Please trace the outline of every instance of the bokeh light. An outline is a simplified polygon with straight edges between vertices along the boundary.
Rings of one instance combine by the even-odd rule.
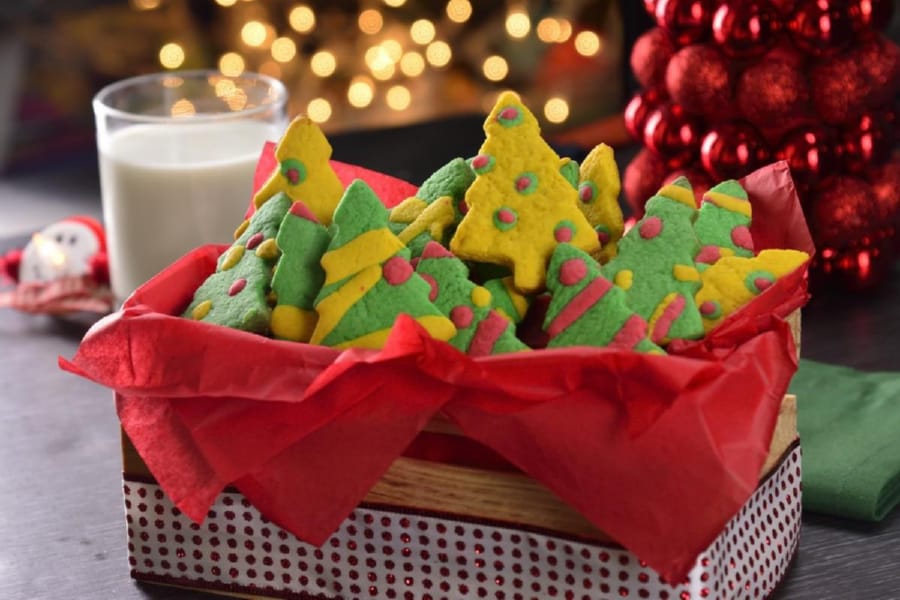
[[[258,21],[249,21],[242,26],[241,33],[241,40],[247,45],[253,47],[258,47],[263,45],[266,41],[267,33],[265,25]]]
[[[152,10],[160,6],[160,0],[132,0],[132,5],[138,10]]]
[[[173,103],[170,109],[170,115],[173,117],[187,117],[195,114],[196,110],[194,105],[189,99],[182,98]]]
[[[437,41],[430,44],[429,45],[426,50],[426,59],[428,63],[436,67],[444,67],[449,63],[452,57],[452,52],[448,44],[442,41]]]
[[[243,73],[245,66],[245,62],[242,56],[234,52],[228,52],[220,57],[218,65],[220,71],[227,76],[235,77]]]
[[[386,100],[387,104],[391,109],[399,111],[407,109],[411,103],[411,94],[408,88],[402,85],[397,85],[390,87],[386,94]]]
[[[349,86],[347,95],[349,103],[354,107],[361,108],[368,106],[372,102],[374,95],[374,85],[371,79],[365,76],[358,76],[353,78]]]
[[[311,100],[307,106],[307,114],[310,119],[317,123],[324,123],[332,116],[332,108],[330,103],[324,98],[316,98]]]
[[[276,61],[284,63],[289,62],[296,56],[297,50],[295,42],[291,38],[285,37],[279,37],[273,41],[270,50],[272,56]]]
[[[556,39],[557,43],[563,43],[567,41],[571,38],[573,31],[571,23],[568,19],[562,19],[558,20],[560,27],[560,32],[558,38]]]
[[[507,33],[514,38],[523,38],[528,35],[531,28],[531,22],[529,16],[521,10],[517,9],[509,12],[506,18],[505,24]]]
[[[503,80],[508,74],[509,69],[507,61],[502,57],[498,55],[493,55],[486,58],[482,66],[482,70],[485,77],[489,80],[494,82]]]
[[[162,66],[167,69],[175,69],[181,66],[185,59],[185,52],[181,45],[173,42],[163,45],[159,52],[159,61]]]
[[[458,23],[464,23],[472,16],[472,4],[467,0],[449,0],[446,6],[446,14],[451,21]]]
[[[384,0],[384,4],[391,7],[399,7],[404,5],[406,1],[407,0]]]
[[[359,14],[358,21],[358,27],[364,34],[373,35],[379,33],[383,26],[384,22],[381,12],[375,9],[366,9]]]
[[[562,123],[569,117],[569,104],[565,99],[557,97],[548,99],[544,106],[544,114],[548,121],[552,123]]]
[[[220,6],[224,7],[228,7],[232,6],[236,4],[237,0],[215,0],[216,3]]]
[[[540,20],[536,28],[536,30],[538,37],[542,42],[549,43],[556,43],[562,32],[562,27],[557,19],[552,17],[548,17]]]
[[[419,52],[411,51],[406,53],[401,57],[400,64],[400,68],[403,74],[409,77],[416,77],[422,74],[425,68],[425,59]]]
[[[306,33],[312,30],[315,26],[316,21],[315,14],[309,6],[301,4],[293,7],[289,13],[289,24],[294,30],[300,33]]]
[[[580,32],[576,35],[574,43],[576,51],[580,54],[587,57],[594,56],[601,50],[602,44],[599,36],[593,31],[586,30]]]
[[[421,19],[414,21],[410,27],[410,37],[416,44],[424,45],[428,44],[434,40],[436,32],[434,24],[430,21],[426,19]]]
[[[328,51],[318,51],[310,58],[310,67],[314,74],[320,77],[325,77],[329,76],[335,72],[337,65],[335,55]]]
[[[381,47],[386,51],[392,62],[397,63],[400,59],[403,52],[403,47],[396,39],[386,39],[381,43]]]

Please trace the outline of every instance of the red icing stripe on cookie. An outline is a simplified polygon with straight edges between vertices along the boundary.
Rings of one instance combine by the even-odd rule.
[[[684,310],[686,305],[685,297],[679,294],[668,304],[654,325],[651,340],[658,344],[663,341],[674,323]]]
[[[496,343],[507,327],[511,323],[494,310],[491,310],[486,318],[479,322],[476,328],[476,332],[471,341],[468,350],[468,354],[474,356],[485,356],[491,354]]]
[[[617,348],[632,349],[646,337],[647,331],[647,323],[643,318],[636,314],[630,316],[616,334],[609,345]]]
[[[602,299],[605,294],[611,289],[613,284],[604,278],[598,277],[592,281],[567,304],[558,314],[549,325],[547,332],[551,337],[557,336],[585,313],[589,309]]]
[[[292,205],[289,211],[293,215],[317,223],[318,223],[318,219],[315,216],[303,202],[299,201],[295,201]]]

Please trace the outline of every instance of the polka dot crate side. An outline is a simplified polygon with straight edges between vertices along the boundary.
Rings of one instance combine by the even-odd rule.
[[[124,487],[131,575],[138,580],[275,598],[494,598],[527,600],[555,598],[600,599],[642,598],[677,600],[728,598],[747,600],[769,596],[784,575],[797,548],[800,524],[800,449],[796,444],[696,563],[683,584],[670,585],[632,554],[624,549],[579,541],[551,534],[521,530],[510,526],[369,506],[359,506],[319,549],[303,542],[266,520],[241,494],[232,491],[221,494],[202,525],[192,523],[173,506],[155,483],[126,480]]]

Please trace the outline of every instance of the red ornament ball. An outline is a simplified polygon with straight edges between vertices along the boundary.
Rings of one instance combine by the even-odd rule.
[[[644,7],[646,11],[651,17],[655,17],[655,15],[657,0],[643,0]]]
[[[640,151],[625,169],[622,184],[624,194],[633,215],[639,218],[644,214],[644,205],[649,198],[654,195],[661,186],[668,171],[663,160],[651,151],[645,148]]]
[[[770,0],[770,3],[781,15],[788,16],[792,13],[795,7],[797,0]]]
[[[791,17],[788,26],[793,43],[804,52],[817,56],[834,53],[850,42],[853,37],[853,22],[850,12],[850,0],[801,0]]]
[[[775,151],[775,159],[786,161],[790,168],[792,177],[797,183],[805,186],[813,184],[834,172],[836,165],[836,140],[834,135],[830,130],[817,124],[811,124],[791,131],[785,135],[779,143]]]
[[[697,42],[703,39],[708,35],[714,7],[712,0],[657,0],[655,10],[655,16],[657,24],[669,32],[678,46],[682,46]]]
[[[644,144],[662,158],[668,170],[679,168],[695,159],[700,146],[702,132],[699,122],[688,114],[677,104],[668,104],[654,110],[648,117],[644,131]]]
[[[626,128],[635,140],[642,141],[647,120],[650,114],[664,102],[663,94],[657,89],[649,88],[635,94],[626,106],[624,112],[624,119]]]
[[[859,116],[853,123],[842,131],[841,150],[845,169],[853,173],[861,174],[871,167],[884,164],[889,159],[893,145],[893,136],[892,125],[885,113],[874,111],[867,111]]]
[[[850,54],[850,59],[859,65],[862,77],[868,84],[865,102],[867,107],[890,102],[900,90],[900,46],[883,36],[878,36],[867,41],[854,49]]]
[[[755,125],[762,127],[797,118],[804,113],[809,101],[809,91],[806,79],[800,70],[784,62],[761,61],[746,69],[739,77],[736,90],[737,104],[742,114]]]
[[[861,178],[845,175],[827,178],[821,185],[813,200],[812,209],[813,234],[817,247],[846,248],[877,229],[879,224],[874,206],[874,191],[871,185]]]
[[[893,269],[897,256],[896,229],[890,226],[881,228],[861,238],[850,247],[837,249],[827,247],[818,249],[818,253],[813,262],[811,273],[811,286],[815,289],[827,285],[843,290],[862,292],[872,290],[890,278],[893,273]]]
[[[849,11],[851,16],[854,32],[858,35],[864,35],[884,28],[891,20],[894,7],[894,0],[852,0]]]
[[[895,152],[889,161],[879,167],[870,170],[870,179],[874,194],[874,210],[879,221],[892,224],[896,226],[900,220],[900,152]]]
[[[732,79],[726,58],[712,45],[694,44],[681,49],[672,58],[668,64],[665,77],[666,86],[672,99],[690,113],[698,115],[713,116],[723,113],[730,104],[732,91]]]
[[[741,121],[734,121],[720,124],[709,131],[701,142],[701,161],[707,172],[716,180],[736,179],[746,175],[768,161],[768,151],[764,140],[751,124]]]
[[[861,66],[849,53],[818,62],[810,72],[810,95],[816,112],[823,121],[832,124],[843,124],[869,107],[870,88]]]
[[[780,22],[774,8],[764,0],[749,2],[741,0],[731,0],[720,5],[713,15],[712,24],[713,37],[720,48],[727,55],[734,58],[753,58],[764,54],[775,42]]]
[[[664,85],[667,66],[675,50],[675,45],[667,32],[660,28],[654,28],[641,35],[634,44],[630,58],[630,63],[633,73],[640,84],[646,88]]]

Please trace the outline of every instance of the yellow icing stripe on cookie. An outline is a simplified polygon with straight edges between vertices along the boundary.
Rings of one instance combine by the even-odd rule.
[[[391,222],[402,223],[412,223],[428,206],[427,202],[417,197],[413,196],[406,199],[391,209],[389,219]]]
[[[342,247],[326,252],[321,259],[321,265],[326,273],[325,285],[337,282],[359,271],[365,267],[375,262],[382,263],[406,246],[386,228],[373,230],[368,231],[352,239]]]
[[[628,290],[632,286],[633,280],[633,271],[626,269],[620,271],[616,274],[614,278],[614,282],[616,285],[624,290]]]
[[[741,214],[749,218],[752,214],[751,204],[747,201],[719,192],[708,191],[703,198],[704,202],[708,201],[724,209]]]
[[[443,196],[426,207],[413,222],[396,236],[406,245],[416,237],[427,230],[434,240],[440,241],[446,228],[455,222],[455,214],[452,204],[452,198],[448,196]]]
[[[381,279],[382,273],[381,264],[376,264],[365,268],[341,287],[325,297],[316,307],[319,317],[318,322],[309,342],[318,345],[329,334],[345,315],[347,311]]]
[[[289,305],[278,305],[272,310],[271,325],[272,332],[276,338],[302,342],[308,340],[314,329],[318,317],[316,312]]]
[[[667,197],[682,203],[696,209],[696,201],[694,196],[692,190],[675,184],[669,184],[662,187],[657,193],[657,195]]]
[[[673,292],[664,297],[662,301],[656,307],[648,320],[648,331],[653,333],[656,323],[661,317],[671,303],[679,297],[679,293]],[[668,338],[662,341],[664,343],[668,342]]]
[[[700,276],[699,272],[692,264],[691,266],[679,264],[676,264],[673,268],[673,277],[679,281],[700,281]]]
[[[416,319],[419,324],[423,326],[433,338],[446,341],[453,337],[456,333],[456,329],[450,320],[442,316],[423,316]],[[392,328],[385,328],[341,343],[333,346],[338,349],[357,348],[379,349],[384,346]]]
[[[520,292],[515,288],[511,276],[503,279],[504,286],[507,290],[509,298],[517,312],[519,319],[523,318],[529,307],[528,301],[525,295]]]

